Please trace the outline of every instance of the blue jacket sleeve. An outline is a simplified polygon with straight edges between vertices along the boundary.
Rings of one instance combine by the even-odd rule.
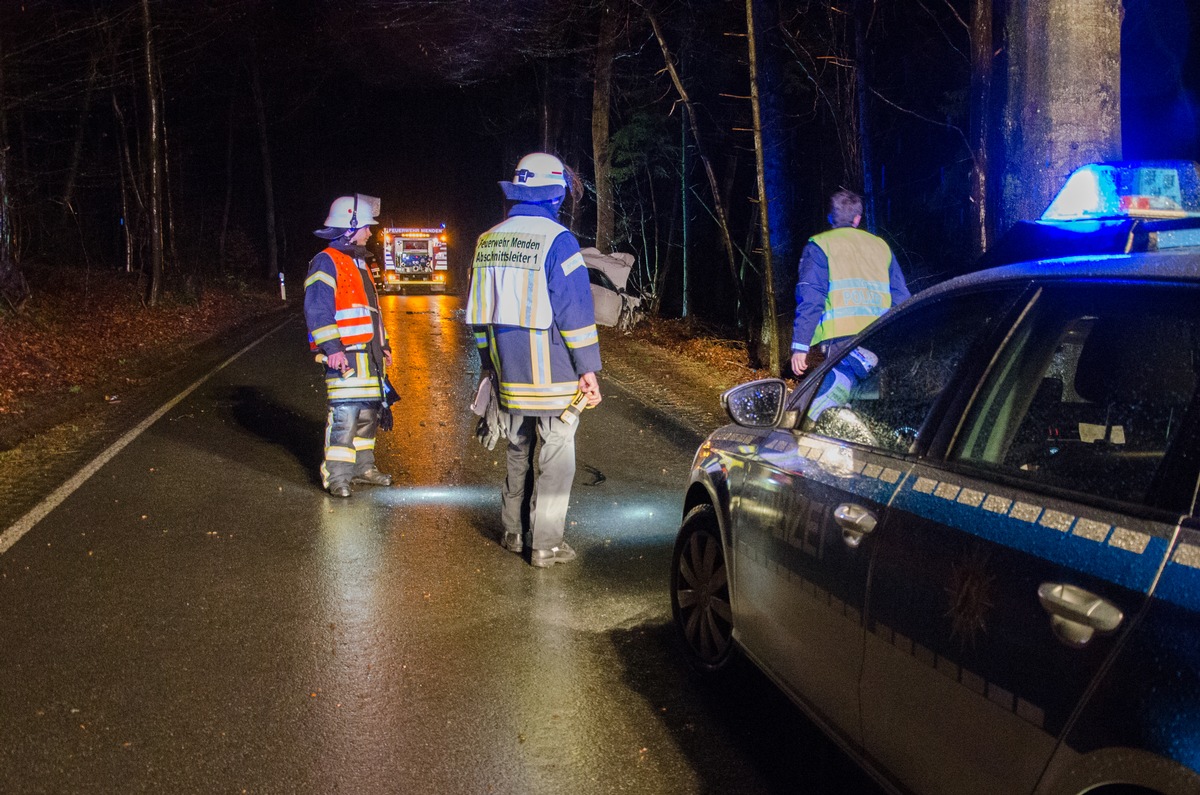
[[[791,350],[805,352],[809,350],[813,336],[820,321],[829,287],[829,274],[827,257],[819,246],[810,241],[803,250],[799,266],[799,272],[796,290],[796,307]]]
[[[892,308],[898,307],[910,298],[911,294],[907,286],[905,278],[894,255],[893,254],[890,266],[890,282],[891,302]]]
[[[487,326],[479,325],[471,325],[478,355],[480,359],[481,371],[485,372],[496,368],[492,355],[492,347],[489,339]]]
[[[601,368],[599,345],[589,278],[578,242],[570,232],[563,232],[556,237],[547,256],[546,267],[547,284],[555,325],[569,353],[577,376],[590,372],[598,372]]]

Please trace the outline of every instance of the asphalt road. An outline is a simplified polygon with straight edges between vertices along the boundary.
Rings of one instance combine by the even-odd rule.
[[[568,534],[578,561],[545,570],[534,569],[496,543],[503,454],[477,445],[468,406],[478,379],[471,342],[455,297],[389,296],[382,301],[397,357],[391,375],[403,398],[395,408],[396,428],[378,441],[379,465],[397,477],[394,488],[362,488],[348,501],[327,497],[317,481],[325,408],[320,369],[307,354],[302,321],[296,316],[250,347],[73,481],[37,520],[0,538],[0,792],[857,793],[874,791],[872,784],[757,673],[742,667],[717,686],[697,681],[679,662],[669,624],[668,566],[688,465],[699,438],[610,382],[602,406],[583,415]]]

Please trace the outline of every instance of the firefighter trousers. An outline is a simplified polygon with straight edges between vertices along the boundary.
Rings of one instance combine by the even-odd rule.
[[[374,449],[380,414],[380,404],[376,402],[330,402],[325,435],[324,458],[321,468],[322,484],[327,489],[334,484],[349,484],[355,476],[363,474],[374,467],[375,460]]]
[[[523,517],[528,510],[531,547],[536,550],[547,550],[561,544],[564,535],[566,515],[576,466],[575,453],[575,435],[579,422],[567,423],[555,417],[540,417],[509,414],[508,421],[507,475],[502,492],[502,521],[505,532],[525,537]],[[541,442],[534,469],[535,450],[539,437]]]

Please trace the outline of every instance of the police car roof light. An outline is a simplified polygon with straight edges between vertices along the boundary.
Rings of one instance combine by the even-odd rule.
[[[1200,165],[1192,161],[1124,161],[1089,164],[1076,169],[1067,179],[1063,187],[1042,215],[1040,220],[1054,222],[1125,218],[1164,219],[1185,218],[1200,218]]]

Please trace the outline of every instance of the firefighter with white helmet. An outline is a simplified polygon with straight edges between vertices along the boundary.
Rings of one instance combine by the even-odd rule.
[[[481,235],[475,251],[466,319],[473,326],[485,376],[496,380],[498,405],[506,414],[507,476],[502,492],[503,547],[522,554],[528,538],[531,565],[545,567],[573,560],[575,553],[564,539],[565,519],[575,467],[574,437],[582,410],[602,401],[596,374],[601,368],[598,338],[587,270],[576,237],[556,219],[568,189],[568,174],[558,157],[541,152],[525,155],[518,164],[512,180],[498,183],[506,198],[514,202],[507,219]],[[538,437],[542,440],[532,492],[526,491]],[[522,514],[529,515],[529,528],[524,527]]]
[[[391,485],[391,477],[377,469],[374,456],[375,438],[387,396],[385,368],[393,362],[390,347],[381,321],[377,297],[367,264],[370,253],[364,248],[379,214],[380,202],[378,198],[359,194],[339,197],[331,204],[324,228],[313,233],[330,244],[312,259],[305,283],[305,316],[312,348],[325,366],[325,377],[329,407],[325,437],[324,458],[320,470],[323,486],[334,497],[350,497],[352,484]]]

